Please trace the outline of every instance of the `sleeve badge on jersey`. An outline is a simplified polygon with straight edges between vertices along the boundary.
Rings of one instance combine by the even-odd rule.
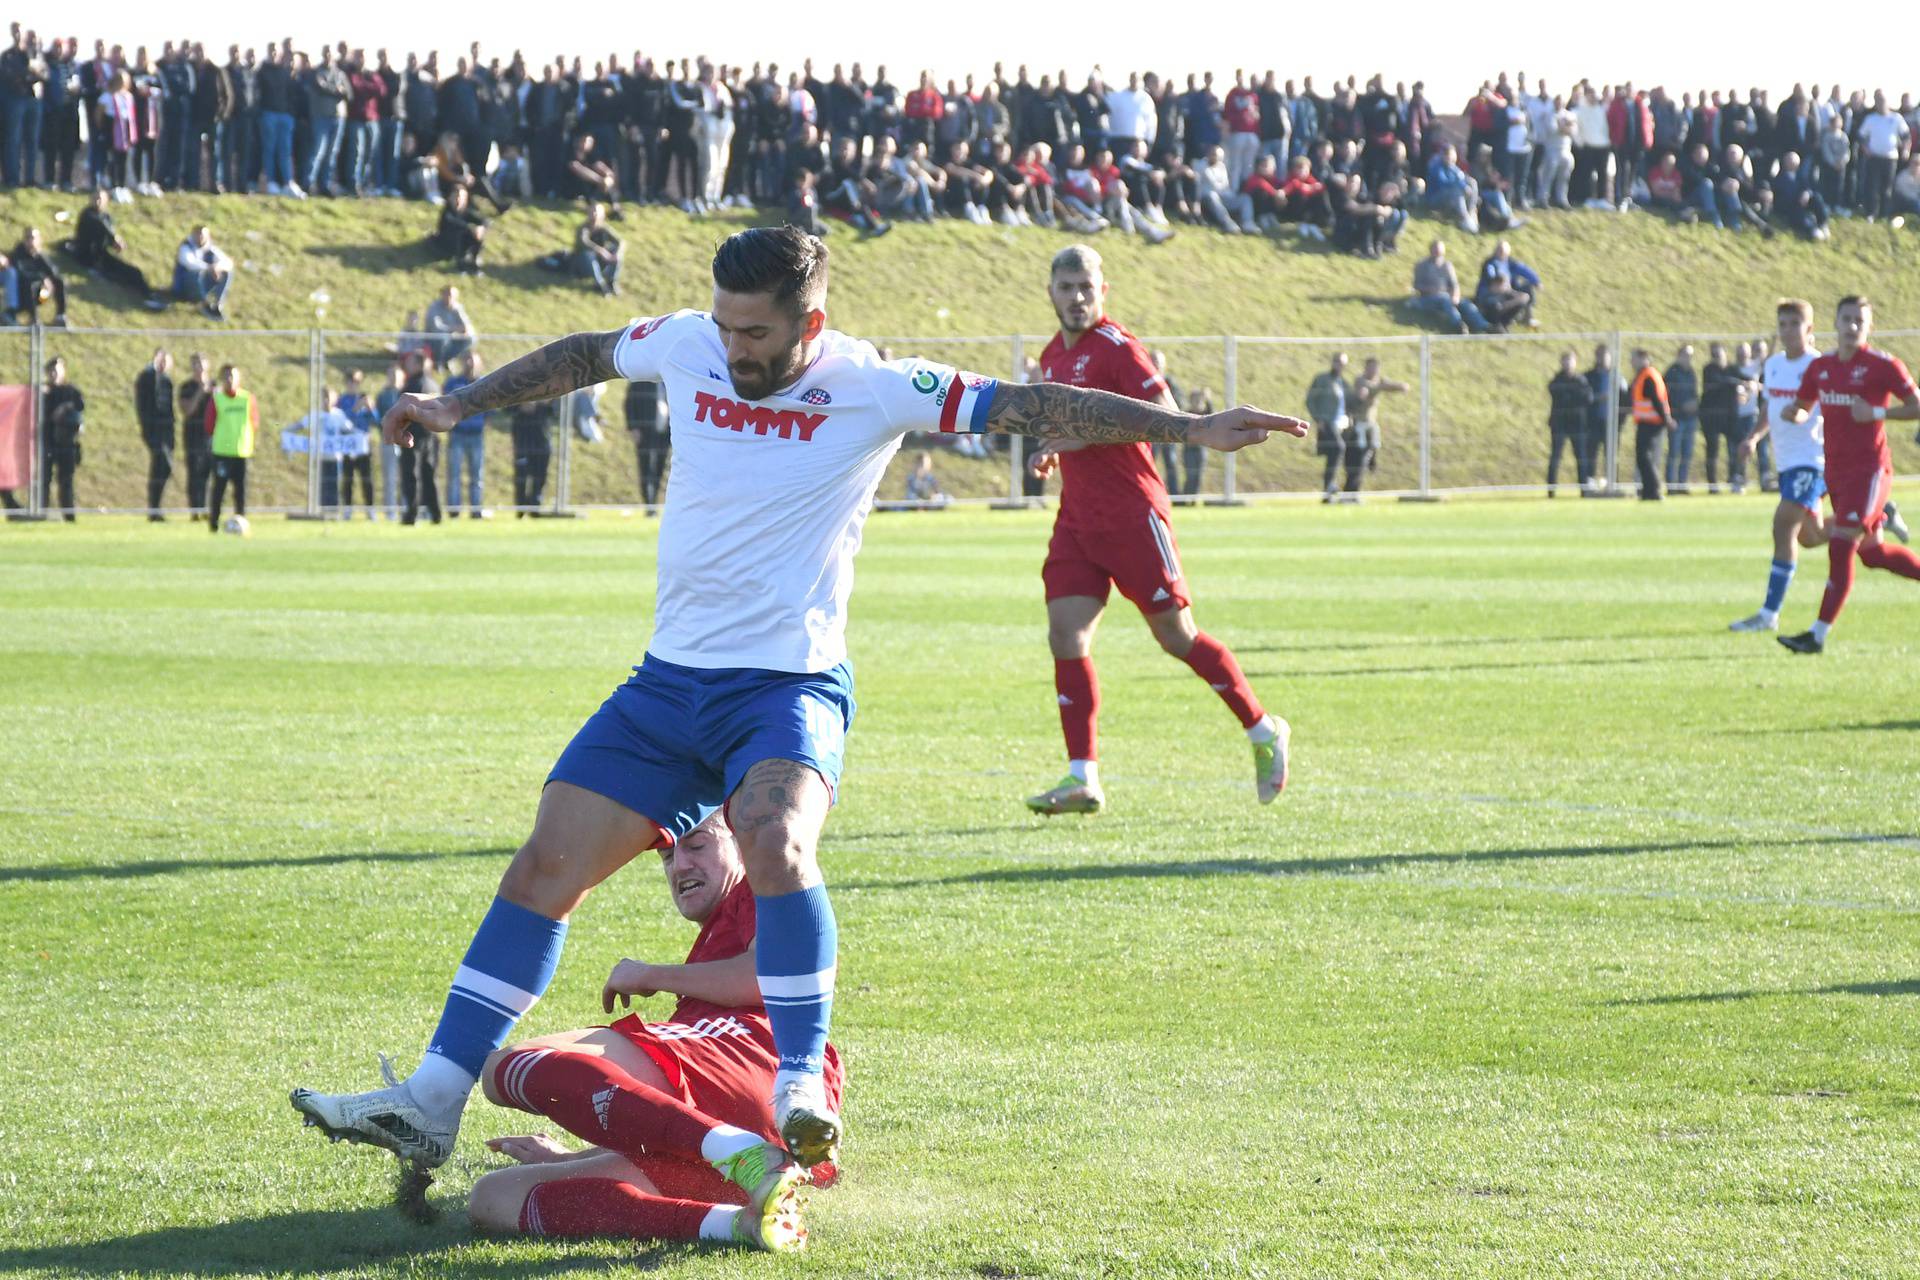
[[[629,334],[629,340],[637,342],[643,340],[660,327],[668,317],[663,316],[641,320]]]

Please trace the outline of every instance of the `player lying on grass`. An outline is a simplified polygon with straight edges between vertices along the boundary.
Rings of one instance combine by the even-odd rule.
[[[1829,575],[1817,619],[1808,632],[1778,638],[1782,646],[1801,654],[1819,654],[1852,589],[1856,560],[1910,579],[1920,579],[1920,558],[1906,547],[1886,545],[1881,538],[1893,469],[1884,423],[1920,419],[1920,392],[1902,362],[1869,346],[1873,320],[1872,302],[1860,295],[1842,298],[1835,311],[1836,352],[1810,361],[1787,421],[1806,422],[1817,405],[1824,415],[1827,490],[1832,512],[1828,546]]]
[[[446,432],[463,419],[619,378],[661,382],[670,408],[673,477],[660,527],[654,629],[644,660],[574,737],[547,778],[530,837],[512,860],[464,958],[419,1067],[403,1082],[360,1094],[294,1090],[291,1104],[330,1135],[381,1146],[424,1168],[440,1165],[452,1151],[462,1111],[486,1060],[552,981],[570,916],[591,890],[641,851],[674,843],[724,802],[738,839],[757,914],[756,969],[780,1063],[773,1082],[775,1128],[805,1165],[832,1159],[842,1132],[822,1079],[837,957],[837,927],[817,859],[818,837],[834,796],[855,704],[845,636],[853,563],[876,488],[904,435],[915,431],[1016,433],[1108,443],[1142,439],[1238,450],[1277,432],[1302,436],[1306,423],[1242,406],[1212,415],[1188,415],[1100,391],[1053,385],[1009,385],[920,359],[884,361],[869,344],[826,328],[827,248],[797,228],[751,228],[728,237],[713,257],[712,312],[682,310],[605,333],[579,333],[547,345],[446,396],[402,396],[382,422],[385,441],[403,445],[419,431]]]
[[[1812,306],[1801,299],[1780,301],[1776,309],[1779,349],[1764,362],[1761,379],[1766,402],[1753,430],[1737,447],[1741,458],[1751,457],[1761,439],[1772,436],[1779,477],[1779,501],[1773,517],[1774,555],[1763,605],[1756,613],[1729,625],[1736,632],[1777,631],[1779,612],[1796,569],[1799,547],[1812,548],[1827,543],[1830,529],[1822,517],[1821,500],[1826,492],[1824,426],[1820,405],[1814,402],[1803,417],[1792,416],[1808,368],[1820,353],[1811,346]],[[1905,542],[1907,531],[1893,502],[1886,503],[1887,529]]]
[[[1057,469],[1062,477],[1060,504],[1042,571],[1059,712],[1068,760],[1068,774],[1052,788],[1026,800],[1030,810],[1045,815],[1098,812],[1105,803],[1097,766],[1098,681],[1091,655],[1094,635],[1114,587],[1139,610],[1160,648],[1185,664],[1221,698],[1251,740],[1257,800],[1269,804],[1286,786],[1291,732],[1286,721],[1266,714],[1230,648],[1197,628],[1171,522],[1171,502],[1147,444],[1049,440],[1031,456],[1030,467],[1042,477]],[[1045,382],[1095,388],[1171,409],[1176,406],[1165,379],[1140,340],[1105,313],[1107,286],[1099,253],[1081,244],[1060,249],[1051,262],[1047,293],[1061,327],[1039,359]]]
[[[485,1096],[494,1103],[543,1115],[593,1146],[574,1153],[543,1137],[508,1137],[487,1143],[522,1163],[484,1175],[470,1193],[469,1214],[481,1229],[551,1236],[600,1236],[736,1242],[774,1251],[798,1250],[805,1242],[797,1191],[809,1178],[780,1145],[769,1103],[778,1059],[754,972],[755,910],[735,839],[717,813],[660,853],[669,895],[681,915],[702,927],[683,964],[656,966],[622,959],[602,990],[605,1011],[663,991],[681,997],[665,1022],[647,1022],[632,1014],[612,1024],[532,1039],[490,1055],[481,1074]],[[843,1076],[831,1046],[825,1051],[826,1102],[838,1112]],[[831,1166],[821,1165],[815,1180],[828,1181]]]

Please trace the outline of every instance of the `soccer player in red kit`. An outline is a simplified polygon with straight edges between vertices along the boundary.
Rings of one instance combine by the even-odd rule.
[[[1803,421],[1815,404],[1820,404],[1825,425],[1825,474],[1832,511],[1829,577],[1816,623],[1806,633],[1779,637],[1779,644],[1797,653],[1819,654],[1853,587],[1855,555],[1866,565],[1920,581],[1920,557],[1906,547],[1885,544],[1880,537],[1893,472],[1884,422],[1920,420],[1920,391],[1903,363],[1868,346],[1873,320],[1872,304],[1865,296],[1853,295],[1840,300],[1836,315],[1836,352],[1816,358],[1807,368],[1795,406],[1787,413],[1791,421]]]
[[[1089,652],[1112,586],[1139,608],[1160,647],[1192,668],[1227,704],[1252,741],[1258,800],[1269,804],[1286,786],[1290,730],[1286,721],[1266,714],[1229,649],[1194,626],[1190,597],[1170,523],[1170,500],[1147,445],[1046,441],[1030,460],[1037,474],[1062,473],[1062,496],[1043,571],[1059,708],[1070,771],[1055,787],[1027,800],[1029,809],[1045,815],[1098,812],[1105,802],[1097,767],[1098,682]],[[1105,315],[1106,286],[1099,254],[1084,245],[1062,249],[1052,261],[1048,292],[1061,327],[1038,361],[1044,381],[1100,389],[1175,408],[1166,381],[1139,340]]]
[[[723,1241],[783,1252],[804,1246],[797,1192],[811,1178],[781,1147],[769,1100],[778,1060],[754,967],[755,904],[735,841],[720,812],[659,851],[675,908],[702,928],[683,965],[650,965],[623,959],[612,971],[602,992],[603,1007],[667,991],[682,997],[666,1022],[645,1022],[634,1014],[612,1024],[535,1039],[492,1053],[481,1076],[488,1100],[548,1117],[594,1146],[576,1154],[544,1138],[510,1137],[488,1143],[522,1164],[487,1174],[473,1187],[468,1213],[480,1228],[553,1236],[602,1236]],[[837,1053],[828,1046],[824,1071],[828,1100],[838,1111],[843,1080]],[[821,1165],[810,1180],[830,1181],[832,1166]]]

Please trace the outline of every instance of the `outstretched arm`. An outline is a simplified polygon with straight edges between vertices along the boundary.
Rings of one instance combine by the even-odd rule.
[[[755,948],[750,945],[746,951],[728,959],[691,963],[652,965],[624,958],[612,970],[602,992],[603,1009],[611,1015],[616,999],[625,1007],[630,1007],[632,996],[646,997],[663,992],[698,999],[725,1007],[756,1007],[763,1003],[756,974]]]
[[[577,333],[543,346],[446,396],[430,397],[403,394],[382,420],[383,438],[388,444],[411,444],[413,424],[434,432],[446,432],[465,417],[528,402],[549,399],[615,378],[614,351],[624,329],[601,333]]]
[[[1274,430],[1300,438],[1308,434],[1308,422],[1243,406],[1210,415],[1191,415],[1109,392],[1050,383],[1002,384],[996,389],[984,423],[986,430],[1002,433],[1062,437],[1094,443],[1161,442],[1190,443],[1230,452],[1262,441]]]

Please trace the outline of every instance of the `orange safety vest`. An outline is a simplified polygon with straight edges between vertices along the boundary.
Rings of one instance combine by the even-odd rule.
[[[1631,395],[1634,418],[1637,424],[1660,425],[1672,420],[1664,381],[1656,369],[1650,365],[1636,375],[1631,386]]]

